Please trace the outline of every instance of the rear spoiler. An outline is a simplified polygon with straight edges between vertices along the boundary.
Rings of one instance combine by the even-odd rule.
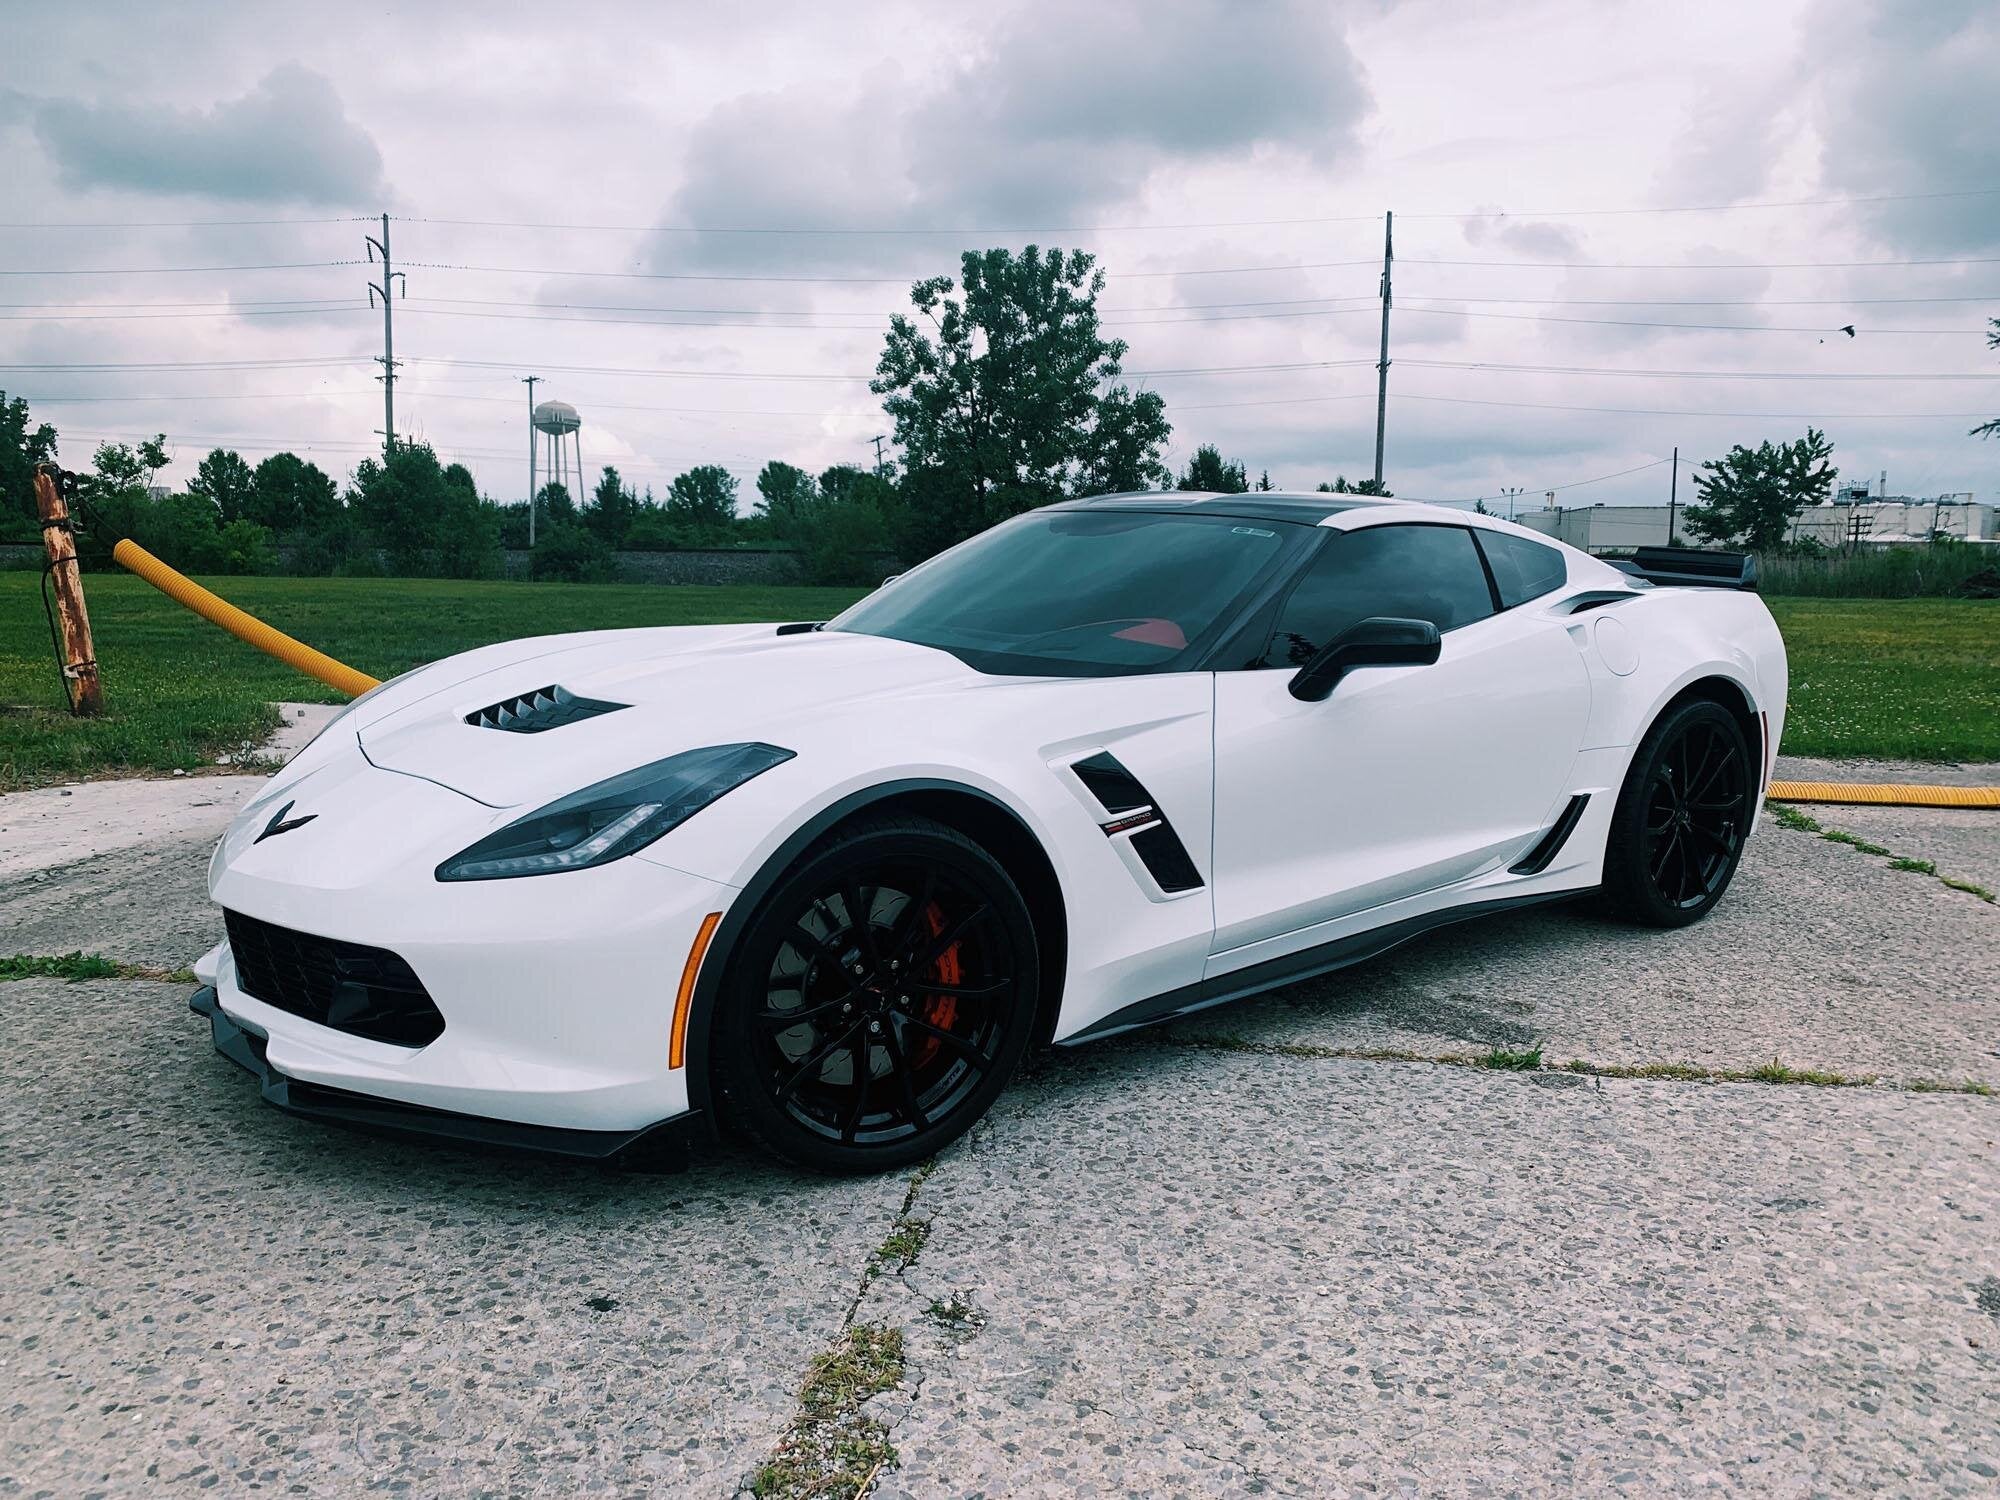
[[[1754,553],[1674,547],[1641,547],[1628,559],[1603,559],[1611,566],[1634,577],[1656,585],[1701,586],[1755,591],[1759,575]]]

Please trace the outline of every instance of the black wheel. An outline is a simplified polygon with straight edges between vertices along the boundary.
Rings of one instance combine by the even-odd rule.
[[[1038,993],[1037,950],[1028,908],[1006,871],[983,849],[954,830],[924,818],[900,818],[855,826],[812,848],[766,897],[731,959],[716,1025],[715,1073],[734,1120],[773,1151],[803,1166],[836,1173],[886,1170],[924,1159],[964,1131],[991,1106],[1026,1050]]]
[[[1754,795],[1752,758],[1741,728],[1729,712],[1713,702],[1697,699],[1670,710],[1651,728],[1635,757],[1614,812],[1606,852],[1603,890],[1613,911],[1630,920],[1655,927],[1681,927],[1701,918],[1718,902],[1734,874],[1749,827]]]

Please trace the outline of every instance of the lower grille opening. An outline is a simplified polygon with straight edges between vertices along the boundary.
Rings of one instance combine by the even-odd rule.
[[[225,927],[241,990],[285,1012],[351,1035],[399,1046],[422,1047],[435,1040],[445,1029],[444,1018],[407,962],[391,951],[298,932],[232,911],[225,911]]]

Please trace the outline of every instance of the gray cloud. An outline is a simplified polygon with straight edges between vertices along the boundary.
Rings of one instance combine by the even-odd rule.
[[[336,90],[326,77],[290,62],[272,69],[250,92],[200,111],[154,105],[47,100],[33,114],[36,135],[68,188],[127,188],[159,194],[197,194],[244,202],[298,202],[331,206],[374,206],[384,194],[381,155],[368,133],[347,118]]]
[[[837,227],[1065,225],[1107,215],[1137,198],[1157,173],[1280,151],[1321,166],[1352,154],[1373,100],[1335,12],[1323,4],[1239,8],[1212,0],[1188,0],[1168,7],[1017,8],[965,58],[923,79],[883,65],[842,95],[818,82],[732,100],[714,109],[691,133],[684,179],[663,216],[666,224],[824,224]],[[959,247],[949,235],[894,242],[862,238],[846,243],[706,234],[662,246],[661,264],[891,261],[918,271],[952,259]]]
[[[1881,0],[1853,10],[1824,5],[1814,20],[1808,62],[1815,69],[1823,180],[1830,189],[1861,196],[1948,192],[2000,182],[2000,13],[1986,0]],[[1881,205],[1865,213],[1882,243],[1936,254],[2000,248],[2000,198],[1986,196]]]

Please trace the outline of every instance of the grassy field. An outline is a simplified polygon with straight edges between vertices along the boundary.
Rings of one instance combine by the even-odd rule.
[[[276,722],[268,703],[275,699],[339,701],[335,694],[192,616],[134,578],[93,574],[88,591],[109,712],[100,720],[75,722],[64,713],[35,573],[0,574],[0,791],[97,775],[195,769],[264,739]],[[2000,603],[1945,600],[1773,599],[1791,651],[1793,696],[1783,749],[1799,754],[2000,760]],[[769,587],[574,586],[479,582],[239,578],[216,581],[219,592],[270,623],[364,671],[384,677],[475,645],[534,634],[603,627],[826,618],[857,596],[852,590]]]
[[[2000,760],[2000,601],[1924,599],[1863,599],[1775,598],[1769,602],[1787,641],[1791,678],[1790,706],[1781,749],[1794,754],[1837,757],[1872,756],[1926,760]]]
[[[217,756],[260,743],[277,724],[270,700],[339,702],[342,697],[194,616],[133,577],[94,573],[85,582],[107,705],[103,718],[81,722],[67,717],[39,592],[39,573],[0,574],[0,791],[115,773],[156,773],[214,765]],[[268,623],[369,674],[386,678],[424,662],[497,640],[591,628],[827,618],[858,596],[857,590],[779,587],[603,586],[421,580],[245,578],[208,580],[217,592]]]

